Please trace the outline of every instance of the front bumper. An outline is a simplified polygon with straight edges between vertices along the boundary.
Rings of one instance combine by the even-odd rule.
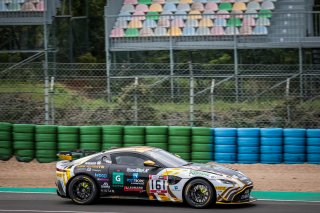
[[[253,197],[249,196],[251,197],[246,201],[238,201],[224,202],[216,202],[216,204],[224,204],[235,205],[239,204],[237,205],[242,204],[249,204],[254,202],[258,200],[257,199]]]

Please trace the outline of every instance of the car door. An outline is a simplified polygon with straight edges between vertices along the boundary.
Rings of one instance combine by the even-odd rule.
[[[143,155],[136,153],[117,153],[111,154],[112,164],[109,170],[109,175],[112,180],[112,187],[117,195],[135,197],[148,197],[147,188],[150,174],[156,174],[163,169],[162,168],[154,167],[150,167],[144,166],[144,162],[151,159]]]

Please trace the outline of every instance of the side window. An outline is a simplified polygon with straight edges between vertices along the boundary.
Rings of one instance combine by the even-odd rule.
[[[144,161],[148,160],[145,158],[147,157],[136,155],[130,154],[126,154],[120,153],[122,154],[117,154],[113,156],[114,159],[114,163],[120,165],[125,165],[132,166],[143,167],[144,165]]]

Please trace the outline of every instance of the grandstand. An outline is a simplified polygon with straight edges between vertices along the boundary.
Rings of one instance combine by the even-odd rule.
[[[313,12],[314,6],[314,0],[196,0],[126,0],[122,1],[114,0],[108,0],[105,8],[106,26],[107,50],[114,51],[126,51],[182,49],[224,49],[277,48],[312,48],[320,46],[320,41],[315,32],[315,27],[319,22],[319,18],[318,14]]]

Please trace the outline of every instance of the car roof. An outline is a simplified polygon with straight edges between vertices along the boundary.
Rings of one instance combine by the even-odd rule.
[[[104,151],[107,153],[124,152],[135,152],[142,153],[156,149],[157,149],[157,148],[146,146],[132,146],[134,147],[130,147],[116,148]]]

